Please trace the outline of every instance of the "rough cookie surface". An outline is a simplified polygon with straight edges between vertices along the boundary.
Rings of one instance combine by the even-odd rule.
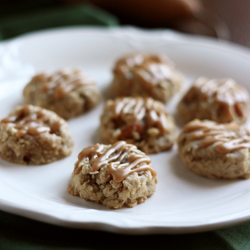
[[[223,124],[219,124],[212,121],[204,120],[205,121],[195,120],[185,125],[178,139],[179,153],[181,159],[185,166],[198,175],[205,176],[212,179],[223,178],[223,179],[250,178],[250,164],[249,166],[250,156],[249,152],[250,148],[250,132],[245,128],[235,123]]]
[[[178,71],[175,68],[172,62],[162,55],[152,55],[144,53],[137,53],[123,57],[116,62],[113,72],[114,74],[114,78],[111,86],[114,96],[134,96],[151,97],[164,103],[168,102],[175,94],[181,88],[182,82],[182,77]]]
[[[120,140],[124,140],[129,143],[136,145],[139,149],[148,154],[169,150],[172,148],[176,137],[176,128],[174,120],[166,111],[164,106],[161,102],[153,100],[152,98],[132,97],[121,97],[114,100],[108,100],[105,105],[103,114],[101,116],[100,135],[102,143],[111,144]]]
[[[99,102],[100,98],[100,94],[98,89],[96,85],[93,81],[89,79],[79,70],[72,70],[67,69],[63,70],[60,70],[51,74],[44,73],[34,76],[24,89],[23,94],[26,103],[31,104],[45,108],[51,110],[55,112],[60,116],[67,120],[74,117],[79,115],[92,108]]]
[[[63,119],[53,112],[51,111],[30,105],[19,107],[12,111],[9,116],[0,122],[0,154],[1,158],[7,161],[23,164],[46,164],[63,158],[71,154],[74,144],[69,131],[67,124],[64,119]]]
[[[204,77],[200,77],[195,81],[193,85],[185,95],[182,99],[178,106],[178,111],[183,120],[188,121],[192,120],[196,118],[201,119],[207,119],[215,121],[221,123],[228,123],[234,121],[240,124],[244,123],[248,117],[249,109],[249,95],[247,90],[237,84],[234,80],[230,79],[208,79]]]
[[[72,176],[72,180],[68,187],[68,192],[72,195],[79,196],[83,199],[93,201],[97,203],[101,203],[110,208],[118,209],[124,206],[131,207],[143,202],[155,192],[155,187],[157,182],[156,173],[151,167],[151,159],[133,145],[127,144],[123,141],[120,141],[112,145],[103,145],[97,144],[84,149],[79,155]]]

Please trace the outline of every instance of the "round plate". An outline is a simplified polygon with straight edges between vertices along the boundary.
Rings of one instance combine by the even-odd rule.
[[[35,72],[52,71],[65,67],[77,67],[83,69],[91,78],[95,79],[103,94],[103,100],[98,106],[89,112],[67,122],[75,142],[75,147],[72,155],[62,160],[47,165],[37,166],[25,166],[11,163],[0,160],[0,209],[37,220],[67,227],[94,229],[123,233],[147,234],[152,233],[180,233],[204,231],[233,225],[250,219],[250,180],[211,180],[195,175],[183,166],[178,155],[176,144],[172,151],[150,156],[152,160],[152,165],[158,173],[158,182],[155,194],[145,202],[133,208],[125,208],[117,210],[111,210],[100,204],[96,204],[68,194],[67,189],[78,153],[85,147],[98,142],[98,135],[99,119],[107,93],[107,88],[112,78],[112,67],[115,60],[124,54],[139,51],[159,52],[166,54],[183,74],[185,78],[185,83],[181,92],[165,107],[171,114],[175,115],[175,106],[194,78],[201,76],[217,78],[231,77],[250,90],[250,51],[244,48],[224,42],[208,39],[178,34],[170,31],[156,31],[148,32],[130,28],[116,29],[72,28],[38,32],[5,42],[0,44],[0,119],[4,118],[16,105],[23,104],[22,89]]]

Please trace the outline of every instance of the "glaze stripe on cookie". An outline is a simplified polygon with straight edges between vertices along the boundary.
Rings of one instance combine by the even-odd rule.
[[[136,150],[136,147],[123,141],[118,141],[109,148],[107,149],[102,145],[98,144],[86,148],[82,150],[78,156],[78,161],[76,165],[75,172],[79,172],[81,168],[80,164],[85,157],[89,157],[91,166],[91,173],[94,173],[100,170],[100,168],[106,165],[110,174],[111,174],[115,182],[119,182],[123,181],[126,177],[134,172],[138,172],[147,170],[151,170],[152,176],[156,177],[156,173],[148,164],[152,163],[148,156],[144,155],[131,154],[131,152]]]
[[[216,123],[208,125],[209,124],[198,124],[194,122],[186,124],[182,131],[185,133],[189,133],[188,137],[188,141],[193,141],[200,140],[199,147],[202,148],[206,148],[211,145],[216,143],[215,148],[216,152],[222,154],[226,154],[241,149],[246,148],[250,149],[250,133],[247,129],[243,130],[240,126],[234,123],[222,125],[223,124],[216,124]],[[241,137],[237,133],[238,129],[245,133]]]

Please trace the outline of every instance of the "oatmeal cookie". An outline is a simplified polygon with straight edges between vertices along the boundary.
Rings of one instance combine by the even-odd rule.
[[[97,203],[101,203],[110,208],[118,209],[124,206],[131,207],[143,202],[155,192],[155,187],[157,182],[156,173],[151,167],[151,161],[149,157],[139,150],[133,145],[127,144],[123,141],[119,141],[112,145],[107,145],[97,144],[83,149],[78,156],[78,161],[76,162],[74,170],[72,174],[72,180],[68,187],[68,192],[72,195],[79,196],[83,199],[93,201]]]
[[[114,96],[134,96],[151,97],[164,103],[168,102],[175,94],[181,88],[182,82],[182,77],[180,73],[176,70],[174,65],[172,62],[162,55],[153,55],[144,53],[137,53],[123,57],[117,61],[113,70],[114,76],[111,86]]]
[[[89,79],[79,70],[75,70],[63,69],[65,70],[60,70],[51,74],[44,73],[40,74],[34,76],[24,89],[23,94],[26,103],[31,104],[45,108],[53,111],[63,118],[67,120],[74,117],[79,115],[92,108],[99,102],[100,98],[100,94],[95,82]]]
[[[247,90],[237,84],[234,80],[230,79],[208,79],[204,77],[200,77],[195,81],[193,85],[188,91],[185,95],[180,102],[178,106],[178,111],[183,120],[188,121],[192,120],[196,118],[201,119],[207,119],[215,121],[221,123],[228,123],[234,121],[240,124],[244,123],[247,120],[249,111],[249,95]]]
[[[0,156],[3,160],[23,164],[46,164],[63,158],[71,154],[74,144],[69,131],[67,124],[64,119],[63,119],[53,112],[51,111],[30,105],[17,107],[14,111],[12,111],[8,117],[0,121]]]
[[[235,123],[219,124],[212,121],[204,120],[203,122],[197,119],[190,122],[184,126],[183,130],[179,136],[178,140],[179,154],[181,159],[185,166],[195,173],[199,175],[214,179],[222,178],[225,179],[231,179],[242,178],[246,179],[250,177],[250,170],[249,161],[250,155],[249,151],[250,149],[250,133],[246,128]]]
[[[152,98],[132,97],[121,97],[114,100],[108,100],[105,105],[103,114],[101,116],[100,133],[101,141],[106,144],[111,144],[120,140],[124,140],[129,143],[136,145],[139,149],[148,154],[157,153],[163,151],[170,150],[174,143],[176,136],[176,128],[174,120],[166,111],[164,106],[161,102],[153,100]]]

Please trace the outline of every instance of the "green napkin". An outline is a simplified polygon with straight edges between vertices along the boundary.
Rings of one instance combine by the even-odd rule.
[[[27,10],[18,14],[14,15],[12,13],[12,17],[0,18],[0,41],[1,40],[13,37],[28,32],[57,27],[61,27],[77,25],[87,25],[110,26],[117,26],[119,22],[117,18],[106,12],[90,5],[86,5],[63,6],[59,8],[55,8],[55,7],[47,9],[37,10],[32,9],[32,13],[27,13]],[[1,4],[0,6],[0,17],[1,17]]]
[[[39,250],[43,249],[48,250],[56,249],[69,250],[94,250],[99,249],[106,250],[148,250],[146,249],[157,250],[163,249],[172,250],[185,250],[189,249],[194,250],[250,250],[250,242],[249,238],[250,232],[250,223],[245,223],[238,226],[211,232],[179,235],[127,235],[113,234],[105,232],[86,230],[65,228],[51,225],[35,221],[0,211],[0,249],[13,250]]]

